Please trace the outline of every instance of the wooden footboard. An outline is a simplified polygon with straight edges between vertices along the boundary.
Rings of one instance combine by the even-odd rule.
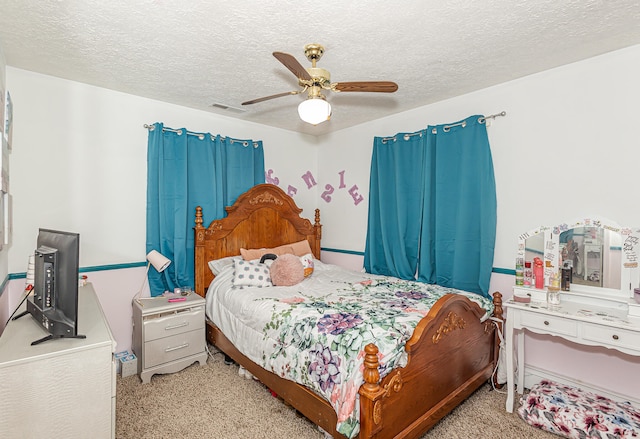
[[[380,383],[377,368],[377,348],[371,344],[366,347],[365,372],[365,382],[360,390],[361,424],[360,438],[410,438],[420,436],[465,399],[491,377],[497,361],[498,342],[493,321],[480,322],[483,310],[462,295],[445,295],[432,308],[428,315],[420,322],[406,346],[409,361],[405,367],[392,371]],[[502,305],[501,294],[496,292],[494,296],[495,316],[502,319]]]
[[[378,371],[378,348],[372,344],[365,346],[364,383],[359,390],[360,398],[361,421],[359,438],[411,438],[418,437],[430,428],[490,378],[496,365],[499,344],[493,320],[480,321],[484,311],[464,296],[451,294],[441,298],[417,326],[412,337],[406,344],[408,362],[405,367],[394,370],[381,380]],[[335,437],[344,437],[335,430],[337,420],[336,413],[328,402],[308,389],[265,370],[240,353],[216,326],[208,322],[207,337],[209,341],[248,370],[263,383],[310,420]],[[496,291],[494,295],[495,317],[502,319],[502,295]]]

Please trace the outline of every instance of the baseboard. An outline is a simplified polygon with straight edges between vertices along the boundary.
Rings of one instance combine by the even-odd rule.
[[[524,382],[524,387],[529,389],[544,379],[551,380],[555,382],[579,388],[583,390],[592,392],[598,395],[604,396],[616,401],[623,402],[630,402],[634,405],[640,407],[640,399],[627,395],[622,394],[581,381],[559,374],[550,371],[527,365],[525,365]]]

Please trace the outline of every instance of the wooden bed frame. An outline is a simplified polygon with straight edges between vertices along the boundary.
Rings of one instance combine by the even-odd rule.
[[[359,390],[361,415],[359,438],[413,438],[421,435],[492,377],[498,360],[499,342],[494,322],[480,320],[485,311],[462,295],[449,294],[440,299],[420,322],[406,345],[408,361],[406,366],[392,371],[381,380],[378,371],[377,347],[373,344],[365,346],[364,376],[365,382]],[[214,221],[207,227],[203,227],[203,213],[201,207],[196,208],[195,231],[195,288],[197,293],[204,297],[213,276],[206,263],[211,260],[240,254],[240,248],[270,248],[307,239],[316,258],[320,259],[321,226],[319,222],[319,209],[315,210],[315,224],[299,216],[302,211],[286,193],[276,186],[261,183],[239,197],[233,206],[227,207],[227,217]],[[207,321],[207,340],[249,371],[286,402],[334,437],[345,437],[336,431],[337,415],[329,403],[309,389],[271,373],[245,357],[211,321]],[[494,293],[495,317],[502,319],[502,306],[501,293]]]

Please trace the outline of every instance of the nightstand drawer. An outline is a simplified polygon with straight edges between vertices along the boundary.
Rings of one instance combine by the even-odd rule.
[[[175,360],[204,352],[205,348],[205,336],[202,330],[197,330],[180,334],[151,341],[144,344],[144,368],[148,368]]]
[[[145,341],[147,342],[161,338],[195,330],[204,328],[205,322],[205,315],[204,307],[198,307],[196,308],[189,308],[150,318],[144,320],[144,327]]]
[[[577,337],[577,322],[560,317],[556,317],[538,313],[522,312],[520,321],[522,325],[530,329],[539,329],[549,334],[559,334],[573,337]]]
[[[637,350],[640,345],[640,333],[623,329],[603,326],[599,325],[584,324],[583,329],[583,339],[588,340],[595,341],[606,346],[632,349]]]

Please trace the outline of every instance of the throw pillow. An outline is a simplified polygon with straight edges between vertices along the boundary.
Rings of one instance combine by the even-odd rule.
[[[280,286],[290,286],[300,283],[304,278],[304,269],[299,257],[292,254],[285,254],[280,256],[271,264],[270,271],[271,278],[273,285]]]
[[[246,261],[242,259],[236,259],[234,262],[235,267],[233,282],[234,287],[268,287],[272,286],[269,267],[256,261]]]
[[[314,262],[313,255],[309,253],[303,256],[300,256],[300,260],[303,266],[304,272],[304,278],[308,277],[313,273],[314,269]]]

